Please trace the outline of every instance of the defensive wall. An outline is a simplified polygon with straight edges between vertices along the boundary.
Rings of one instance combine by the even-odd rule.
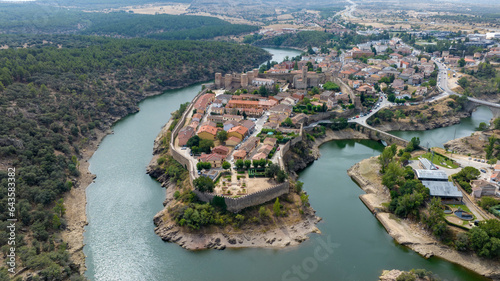
[[[225,201],[228,211],[234,212],[238,212],[245,208],[265,203],[274,199],[284,194],[288,194],[290,186],[288,181],[285,182],[266,189],[250,194],[242,196],[238,198],[233,198],[225,196],[212,193],[207,193],[201,192],[195,189],[194,192],[200,201],[207,202],[211,202],[215,196],[223,197]]]
[[[182,116],[174,128],[172,132],[170,141],[169,145],[170,151],[171,156],[189,171],[189,179],[191,184],[193,184],[193,175],[192,173],[193,167],[191,167],[191,162],[181,154],[175,149],[175,139],[177,135],[184,125],[188,116],[197,100],[204,94],[207,92],[207,89],[201,91],[197,95],[192,101],[186,109]]]

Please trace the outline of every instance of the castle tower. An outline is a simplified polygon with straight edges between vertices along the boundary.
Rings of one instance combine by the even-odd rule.
[[[241,74],[241,87],[243,88],[247,88],[248,86],[248,78],[247,74]]]
[[[257,68],[253,70],[254,77],[255,78],[253,79],[258,78],[259,72],[259,68],[258,70]]]
[[[232,75],[230,74],[226,74],[225,77],[225,89],[229,89],[231,88],[232,80]]]
[[[308,68],[307,66],[303,66],[302,69],[302,77],[301,77],[303,82],[306,83],[307,83],[307,72]]]
[[[254,80],[254,76],[253,71],[250,71],[246,73],[246,74],[248,78],[248,83],[251,84],[252,84],[253,80]]]
[[[222,74],[220,73],[215,73],[215,85],[217,89],[220,89],[222,86]]]

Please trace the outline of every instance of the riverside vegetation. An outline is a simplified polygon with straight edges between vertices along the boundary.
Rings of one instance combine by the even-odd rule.
[[[245,67],[249,68],[269,58],[269,53],[254,47],[218,42],[174,41],[160,41],[145,39],[119,39],[75,36],[67,36],[63,38],[76,47],[59,49],[51,47],[0,50],[0,161],[1,167],[16,167],[17,202],[16,217],[20,218],[16,244],[19,268],[25,268],[37,278],[46,278],[50,280],[78,279],[78,266],[73,264],[66,249],[66,243],[60,239],[60,233],[66,226],[64,204],[61,200],[63,194],[78,184],[80,154],[98,134],[107,130],[118,119],[138,110],[137,103],[149,95],[158,94],[165,90],[207,80],[216,72],[238,71]],[[7,203],[7,172],[1,168],[0,216],[1,220],[0,241],[2,253],[7,253],[6,211]],[[9,280],[4,266],[0,271],[0,280]]]
[[[451,246],[460,251],[471,251],[482,257],[493,259],[500,257],[500,221],[492,219],[480,222],[478,226],[473,228],[467,232],[453,231],[446,223],[444,211],[439,198],[434,198],[429,201],[429,190],[420,181],[416,179],[413,170],[409,167],[402,167],[402,164],[409,159],[404,150],[400,150],[397,154],[397,147],[393,145],[385,148],[383,152],[379,157],[379,162],[381,166],[382,179],[382,183],[390,190],[391,198],[390,204],[387,206],[390,212],[401,218],[407,218],[416,221],[421,221],[427,230],[435,236],[440,241],[447,245]],[[461,184],[476,178],[481,173],[472,167],[466,167],[453,177]],[[416,137],[409,143],[408,148],[416,147]]]

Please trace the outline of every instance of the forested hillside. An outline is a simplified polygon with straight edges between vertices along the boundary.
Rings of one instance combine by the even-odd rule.
[[[234,24],[213,17],[159,14],[155,15],[137,14],[122,12],[107,13],[97,12],[87,12],[71,9],[41,5],[11,4],[0,4],[0,25],[3,33],[18,34],[22,33],[41,34],[67,34],[100,35],[131,38],[138,37],[151,37],[156,39],[173,40],[196,39],[209,39],[219,36],[235,35],[252,32],[258,30],[257,26]]]
[[[48,280],[63,280],[78,274],[78,269],[71,263],[65,244],[57,233],[65,227],[64,207],[60,199],[63,193],[71,189],[79,174],[78,169],[80,154],[90,140],[95,138],[98,131],[103,131],[119,118],[137,110],[137,103],[146,96],[168,89],[211,79],[214,72],[240,71],[244,68],[256,67],[260,62],[270,59],[270,55],[263,50],[250,46],[216,42],[184,41],[162,41],[146,39],[118,39],[87,37],[59,36],[57,40],[65,40],[81,47],[66,48],[48,47],[0,50],[0,242],[2,253],[0,260],[3,264],[8,249],[6,232],[8,167],[16,167],[16,217],[19,218],[16,246],[19,259],[18,270],[25,267]],[[0,271],[0,280],[8,280],[5,268]]]

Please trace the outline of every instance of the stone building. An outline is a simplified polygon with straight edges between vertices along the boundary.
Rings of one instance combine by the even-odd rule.
[[[305,89],[319,86],[320,81],[320,77],[317,73],[313,73],[306,71],[308,70],[307,66],[302,66],[302,70],[300,74],[293,77],[293,86],[297,89]]]
[[[246,88],[251,85],[254,79],[258,78],[259,72],[258,68],[253,70],[245,73],[239,73],[227,74],[223,76],[221,73],[215,73],[215,88],[219,89],[223,88],[227,90],[234,89],[242,88]]]

